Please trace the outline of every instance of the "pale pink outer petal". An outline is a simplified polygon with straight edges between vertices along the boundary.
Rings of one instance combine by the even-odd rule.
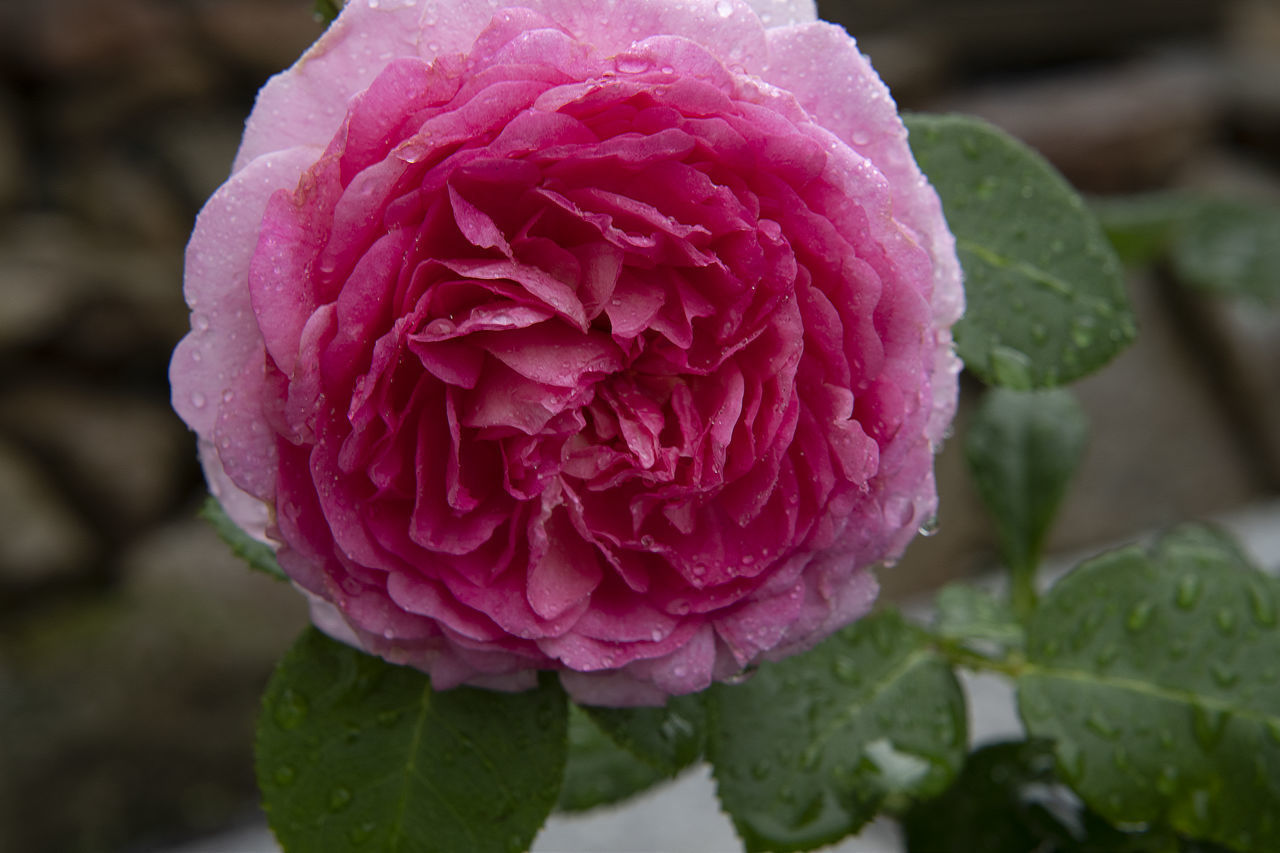
[[[205,474],[210,493],[221,505],[233,522],[252,537],[262,542],[273,545],[265,533],[271,518],[267,504],[239,488],[227,475],[211,441],[201,438],[198,441],[198,452]]]
[[[261,158],[234,176],[216,192],[201,211],[186,252],[184,294],[192,313],[192,329],[176,347],[169,368],[173,408],[199,437],[200,456],[211,491],[238,525],[264,542],[267,512],[263,502],[241,490],[227,475],[213,445],[224,395],[233,390],[250,360],[261,359],[262,341],[249,301],[247,270],[256,245],[258,228],[268,199],[276,190],[294,187],[302,171],[320,154],[316,149],[295,148]],[[259,458],[270,450],[260,447],[249,449]]]
[[[349,0],[338,18],[292,67],[271,78],[259,94],[233,167],[234,174],[260,155],[298,145],[326,146],[341,125],[349,99],[366,88],[391,59],[415,55],[430,60],[446,54],[467,52],[498,9],[523,6],[540,12],[605,56],[622,53],[633,43],[655,34],[681,35],[698,42],[729,63],[751,68],[764,62],[767,51],[760,17],[745,0],[605,0],[591,4],[570,0]],[[753,0],[754,5],[779,24],[814,19],[809,0]]]
[[[323,151],[342,123],[350,97],[364,90],[393,58],[419,55],[421,3],[414,0],[350,0],[340,15],[292,67],[271,78],[259,93],[233,166],[233,175],[261,155],[300,145],[318,146]]]
[[[764,67],[752,69],[768,82],[792,93],[817,124],[836,135],[883,171],[893,190],[893,214],[929,252],[934,264],[932,311],[935,327],[949,330],[965,309],[961,275],[953,237],[943,216],[940,201],[914,160],[907,142],[907,133],[889,91],[851,37],[839,26],[821,22],[769,30],[769,60]],[[939,445],[954,414],[959,361],[952,348],[950,331],[939,332],[933,372],[933,408],[926,432],[933,445]]]

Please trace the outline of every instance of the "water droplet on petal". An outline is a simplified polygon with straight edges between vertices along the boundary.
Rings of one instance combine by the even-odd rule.
[[[190,398],[192,405],[197,408],[203,408],[207,402],[205,395],[199,391],[191,392]]]
[[[716,13],[722,18],[727,18],[731,16],[733,12],[733,4],[728,0],[717,0],[715,7]]]

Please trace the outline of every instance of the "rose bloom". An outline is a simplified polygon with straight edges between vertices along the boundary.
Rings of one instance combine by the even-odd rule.
[[[915,165],[889,93],[844,30],[817,20],[810,0],[803,0],[555,0],[502,1],[352,0],[316,45],[261,91],[229,179],[203,208],[187,251],[185,289],[193,326],[171,361],[175,408],[195,431],[211,491],[243,529],[276,547],[281,566],[310,599],[315,625],[352,646],[428,672],[438,690],[465,683],[515,691],[534,685],[538,669],[555,669],[575,700],[604,705],[656,704],[804,649],[868,611],[878,588],[872,569],[893,562],[936,509],[932,457],[954,412],[958,367],[949,330],[962,311],[959,268],[937,197]]]

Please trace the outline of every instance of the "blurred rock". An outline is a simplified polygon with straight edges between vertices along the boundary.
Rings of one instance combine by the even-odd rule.
[[[27,223],[0,222],[0,348],[16,348],[52,335],[77,301],[80,290],[78,282],[53,259],[28,252],[20,235],[28,230]]]
[[[82,503],[111,526],[132,528],[162,516],[181,497],[178,493],[184,462],[194,453],[190,436],[164,403],[81,387],[42,383],[16,389],[0,397],[0,428],[56,459],[69,486],[77,490]]]
[[[58,215],[29,216],[0,225],[0,345],[53,339],[70,354],[88,360],[114,358],[151,347],[168,349],[187,328],[187,312],[181,296],[182,247],[175,241],[162,248],[130,245],[83,227],[70,217]]]
[[[1155,283],[1147,277],[1133,278],[1129,288],[1140,328],[1137,343],[1098,373],[1073,386],[1090,417],[1091,439],[1081,468],[1069,491],[1049,546],[1055,549],[1076,549],[1088,544],[1118,540],[1142,531],[1207,517],[1245,504],[1260,494],[1255,462],[1237,442],[1234,427],[1207,386],[1202,368],[1203,354],[1191,348],[1158,295]]]
[[[1242,441],[1248,444],[1255,457],[1254,463],[1273,489],[1280,488],[1280,312],[1274,304],[1267,310],[1248,300],[1205,297],[1194,300],[1222,351],[1225,372],[1230,375],[1234,392],[1239,396],[1238,407],[1234,414],[1237,418]]]
[[[19,448],[0,439],[0,507],[4,508],[0,515],[0,589],[7,584],[27,586],[73,575],[89,560],[96,548],[93,534],[76,516],[42,474]]]
[[[118,594],[87,603],[48,608],[13,622],[0,640],[0,670],[5,696],[0,705],[0,728],[23,736],[0,738],[0,850],[96,852],[121,851],[141,838],[161,839],[212,829],[245,812],[255,801],[251,749],[259,696],[274,664],[305,622],[301,597],[289,587],[251,572],[232,557],[203,523],[192,519],[157,530],[122,556],[122,574],[128,582]],[[51,792],[57,795],[56,819],[32,820],[27,816],[48,814]]]
[[[229,176],[233,159],[239,146],[246,114],[204,109],[187,111],[171,116],[158,131],[156,139],[160,157],[178,178],[185,196],[192,205],[201,205]]]
[[[178,4],[156,0],[112,0],[108,3],[97,0],[44,0],[38,3],[21,3],[13,24],[21,41],[15,46],[31,67],[44,73],[60,76],[86,75],[106,69],[115,69],[137,59],[139,52],[155,45],[171,44],[181,38],[182,28]]]
[[[184,242],[192,224],[182,201],[171,188],[154,157],[130,156],[121,151],[89,146],[58,177],[56,191],[61,207],[76,214],[99,234],[116,235],[128,241],[138,241],[150,245],[170,246]]]
[[[234,63],[251,75],[264,78],[290,66],[323,33],[323,26],[312,16],[313,3],[309,0],[202,0],[195,4],[193,18],[199,33],[222,57]]]
[[[1077,189],[1095,192],[1125,192],[1165,185],[1181,168],[1207,148],[1224,113],[1224,77],[1221,63],[1210,58],[1174,56],[1084,72],[1072,72],[951,97],[932,105],[933,109],[973,114],[985,118],[1035,148],[1060,169]]]
[[[0,85],[0,212],[14,206],[22,196],[24,179],[23,168],[23,160],[17,111],[10,94]]]

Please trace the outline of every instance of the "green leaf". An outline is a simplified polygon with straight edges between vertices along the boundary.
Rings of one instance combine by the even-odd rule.
[[[902,819],[908,853],[1126,853],[1211,853],[1222,849],[1179,837],[1166,827],[1116,828],[1086,807],[1063,786],[1057,777],[1052,743],[1042,740],[989,744],[971,754],[956,781],[939,797],[914,806]]]
[[[901,809],[913,798],[932,796],[944,788],[963,762],[967,737],[963,695],[951,668],[928,644],[922,632],[908,624],[894,611],[867,616],[807,653],[782,662],[763,664],[748,682],[735,686],[716,685],[708,694],[709,754],[717,781],[720,800],[749,852],[811,850],[857,831],[882,808]]]
[[[936,610],[933,633],[937,636],[968,644],[974,642],[989,643],[1003,649],[1017,649],[1022,647],[1025,641],[1023,629],[1006,601],[985,590],[966,583],[954,583],[946,586],[938,594],[934,602]]]
[[[1280,205],[1215,197],[1183,192],[1163,192],[1093,200],[1091,204],[1113,244],[1127,263],[1149,263],[1167,255],[1177,281],[1209,292],[1246,297],[1274,305],[1280,298]]]
[[[1186,527],[1169,534],[1147,551],[1132,546],[1089,560],[1056,585],[1043,600],[1028,628],[1027,665],[1017,684],[1020,711],[1031,735],[1053,739],[1063,777],[1091,807],[1112,822],[1165,824],[1182,833],[1244,851],[1280,850],[1280,630],[1277,626],[1280,583],[1256,571],[1221,534],[1203,527]]]
[[[673,697],[663,708],[613,708],[587,707],[583,709],[601,729],[619,745],[653,767],[669,775],[677,773],[702,757],[705,750],[706,732],[705,709],[700,695]]]
[[[1280,302],[1280,205],[1225,201],[1203,203],[1176,228],[1172,242],[1171,261],[1176,276],[1182,282],[1208,291],[1252,298],[1261,302],[1273,304]]]
[[[970,755],[957,779],[943,795],[913,807],[904,817],[902,823],[909,853],[1027,853],[1055,853],[1071,849],[1075,839],[1070,829],[1045,804],[1044,799],[1054,793],[1049,786],[1055,785],[1053,747],[1046,741],[1002,743],[985,747]]]
[[[1173,236],[1178,224],[1187,220],[1203,203],[1203,199],[1185,192],[1154,192],[1134,195],[1091,198],[1089,204],[1123,263],[1133,266],[1146,265],[1166,254],[1173,241]]]
[[[344,0],[315,0],[314,5],[314,14],[321,22],[327,25],[335,19],[341,11],[344,4]]]
[[[231,520],[219,502],[212,497],[208,497],[199,512],[199,516],[208,522],[236,557],[247,563],[249,567],[286,583],[289,579],[279,566],[273,550],[265,544],[249,536]]]
[[[569,751],[557,809],[564,811],[582,811],[619,802],[667,780],[667,774],[646,764],[618,745],[595,724],[589,716],[572,703],[569,709]]]
[[[920,115],[906,117],[914,156],[939,194],[965,274],[966,314],[955,328],[957,349],[967,368],[988,383],[1019,389],[1054,386],[1082,377],[1104,365],[1134,340],[1136,328],[1124,289],[1121,266],[1092,213],[1061,176],[1037,153],[989,124],[971,117]]]
[[[1045,538],[1081,456],[1087,437],[1087,419],[1073,395],[1064,389],[1041,392],[1020,392],[992,388],[986,395],[969,428],[964,447],[977,491],[994,518],[1001,554],[1006,565],[1013,571],[1015,608],[1024,615],[1031,599],[1031,574],[1040,561]]]
[[[537,689],[519,693],[502,693],[470,688],[433,692],[425,675],[411,668],[395,666],[336,642],[312,628],[305,631],[280,664],[267,689],[256,739],[256,773],[271,828],[288,853],[330,853],[356,851],[514,853],[527,849],[555,802],[565,763],[567,702],[555,679],[545,677]]]

